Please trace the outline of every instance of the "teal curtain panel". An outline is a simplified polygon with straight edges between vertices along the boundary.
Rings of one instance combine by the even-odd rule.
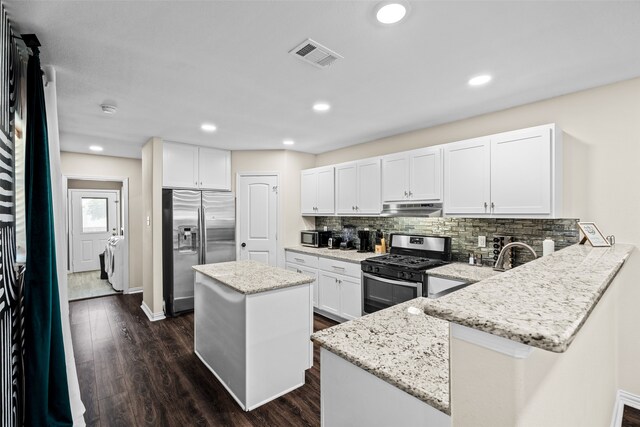
[[[53,210],[45,103],[39,49],[32,47],[33,54],[29,58],[27,69],[27,117],[25,162],[27,262],[24,280],[25,340],[25,426],[72,426],[72,418],[67,380],[57,277]]]

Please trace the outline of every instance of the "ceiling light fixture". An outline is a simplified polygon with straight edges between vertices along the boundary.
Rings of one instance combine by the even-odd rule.
[[[215,132],[217,129],[217,128],[214,124],[208,123],[204,123],[200,126],[203,131],[211,133],[211,132]]]
[[[100,105],[101,108],[103,113],[112,115],[116,113],[117,112],[117,108],[115,105],[107,104],[106,103]]]
[[[285,139],[284,141],[283,139],[283,144],[286,145],[294,145],[295,142],[293,140],[289,139]]]
[[[318,102],[313,105],[313,110],[316,112],[326,112],[330,110],[331,108],[330,104],[329,104],[325,102]]]
[[[479,75],[469,79],[468,84],[471,86],[480,86],[484,85],[488,83],[492,80],[492,76],[485,74],[483,75]]]
[[[376,18],[380,23],[385,24],[394,24],[400,22],[406,15],[407,11],[407,7],[403,4],[395,2],[385,2],[379,4],[376,8]]]
[[[88,148],[92,151],[98,152],[102,152],[104,147],[93,145]]]

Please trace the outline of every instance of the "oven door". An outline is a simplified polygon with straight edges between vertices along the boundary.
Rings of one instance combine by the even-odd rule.
[[[372,313],[392,306],[418,297],[423,295],[423,286],[422,282],[414,282],[380,277],[363,272],[363,315]]]

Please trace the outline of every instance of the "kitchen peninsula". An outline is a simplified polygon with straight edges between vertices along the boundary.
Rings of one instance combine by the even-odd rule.
[[[244,410],[249,411],[303,385],[305,381],[305,370],[311,367],[313,358],[312,345],[309,338],[313,330],[313,319],[311,279],[305,275],[273,267],[251,260],[193,266],[195,272],[195,353],[216,377]]]
[[[567,425],[598,426],[607,424],[617,389],[612,380],[615,374],[616,337],[611,325],[616,315],[617,294],[615,277],[633,250],[633,246],[620,244],[608,248],[595,248],[585,245],[574,245],[506,272],[482,280],[466,288],[437,299],[418,298],[341,325],[315,333],[311,338],[321,345],[322,417],[345,426],[361,420],[363,412],[372,425],[383,425],[392,418],[399,425],[474,426],[562,426]],[[366,395],[351,399],[345,378],[349,378]],[[440,271],[443,276],[456,277],[466,273],[457,267]]]

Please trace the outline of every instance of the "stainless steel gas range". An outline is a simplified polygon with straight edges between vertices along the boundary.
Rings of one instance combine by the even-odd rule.
[[[429,292],[427,271],[432,268],[446,264],[451,261],[451,237],[398,234],[390,234],[390,254],[369,258],[361,263],[361,267],[363,279],[363,314],[367,314],[422,296],[432,298],[436,298],[460,288],[462,286],[456,286],[437,293]]]

